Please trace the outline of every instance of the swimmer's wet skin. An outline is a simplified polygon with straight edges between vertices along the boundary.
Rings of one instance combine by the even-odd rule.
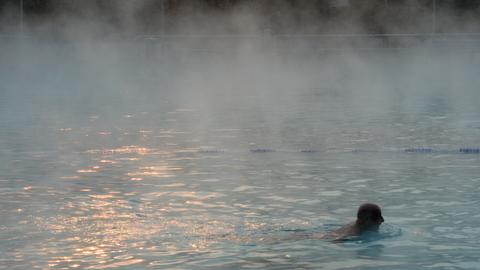
[[[354,222],[334,231],[331,232],[326,236],[334,238],[334,241],[345,241],[352,237],[360,236],[363,234],[371,232],[378,232],[380,225],[384,222],[384,218],[382,216],[381,210],[379,206],[375,204],[369,203],[365,203],[360,206],[357,213],[357,220]]]

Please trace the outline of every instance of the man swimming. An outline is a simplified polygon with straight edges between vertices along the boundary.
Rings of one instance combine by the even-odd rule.
[[[348,239],[349,237],[360,236],[365,233],[370,232],[378,232],[380,226],[384,221],[381,211],[380,207],[378,205],[370,203],[365,203],[360,206],[357,213],[357,219],[356,221],[346,225],[343,227],[334,231],[328,233],[328,237],[332,237],[335,238],[335,241],[343,241]]]
[[[314,233],[307,231],[303,231],[295,232],[286,236],[261,238],[260,242],[269,244],[287,241],[298,241],[308,239],[319,239],[330,240],[334,242],[340,242],[357,239],[354,237],[359,237],[368,232],[378,232],[380,226],[384,221],[380,208],[378,205],[370,203],[365,203],[360,206],[357,212],[357,220],[338,229],[327,233]]]

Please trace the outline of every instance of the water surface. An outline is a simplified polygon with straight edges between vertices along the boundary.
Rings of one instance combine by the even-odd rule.
[[[283,269],[474,269],[480,268],[478,219],[480,155],[459,153],[460,147],[480,147],[480,111],[477,105],[479,79],[470,72],[479,64],[470,54],[448,59],[451,66],[438,66],[439,60],[431,55],[418,58],[395,54],[377,56],[367,55],[353,63],[343,60],[324,64],[325,59],[310,60],[306,66],[283,70],[275,63],[269,66],[273,72],[258,73],[257,67],[239,66],[218,74],[213,59],[211,68],[197,68],[195,61],[207,61],[208,57],[176,62],[179,75],[165,67],[156,74],[138,72],[127,78],[118,75],[124,71],[90,72],[73,65],[51,66],[49,71],[34,69],[49,59],[25,59],[13,64],[22,74],[12,71],[4,73],[0,103],[0,269],[234,269],[238,268]],[[324,232],[353,220],[357,206],[367,200],[382,205],[386,222],[383,230],[386,236],[373,241],[354,241],[340,244],[308,237],[289,237],[300,232],[306,235]],[[404,152],[413,146],[433,149],[427,153]],[[144,85],[142,77],[156,83]],[[361,70],[365,63],[370,70]],[[291,71],[292,78],[284,78]],[[74,57],[68,63],[77,63]]]

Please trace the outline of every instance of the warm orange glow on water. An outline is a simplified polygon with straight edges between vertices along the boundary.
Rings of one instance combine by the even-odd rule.
[[[50,246],[45,242],[46,247],[51,253],[66,252],[71,255],[54,257],[48,262],[48,267],[62,267],[90,269],[102,269],[122,267],[141,263],[145,260],[136,258],[125,253],[129,249],[142,248],[143,244],[128,241],[161,234],[166,225],[150,225],[141,221],[124,198],[125,194],[115,191],[104,194],[89,194],[88,196],[92,200],[84,200],[68,204],[62,209],[65,214],[46,219],[37,219],[36,224],[55,234],[73,235],[63,240],[71,249],[59,250],[57,246]],[[72,213],[84,213],[76,216]],[[130,192],[130,196],[135,194]]]
[[[113,164],[115,164],[118,163],[112,160],[109,160],[103,159],[99,161],[101,162],[99,163]]]
[[[78,173],[94,173],[98,171],[91,169],[83,169],[81,170],[77,170]]]
[[[118,148],[106,149],[98,149],[88,150],[87,153],[94,154],[133,154],[144,155],[149,154],[153,152],[153,149],[142,147],[135,145],[129,145],[127,146],[123,146]]]
[[[185,183],[177,182],[157,186],[163,191],[143,192],[125,191],[111,188],[102,193],[91,189],[83,189],[77,198],[64,203],[57,211],[57,215],[49,218],[37,218],[35,222],[39,227],[60,238],[60,243],[45,241],[39,248],[50,254],[59,254],[51,257],[45,266],[51,268],[94,269],[112,269],[125,267],[140,268],[151,263],[140,255],[147,251],[174,257],[179,253],[200,253],[207,252],[215,245],[224,241],[230,241],[236,243],[245,243],[249,241],[235,235],[235,225],[209,215],[209,209],[229,207],[228,206],[213,202],[225,195],[217,192],[200,192],[189,189]],[[178,171],[182,168],[164,165],[138,167],[145,171]],[[252,222],[244,225],[245,230],[256,230],[265,225]]]
[[[72,175],[74,176],[65,176],[59,177],[62,179],[80,179],[80,176],[76,175]]]
[[[77,170],[77,173],[94,173],[98,172],[98,171],[100,168],[100,166],[93,166],[83,169],[81,169]]]
[[[80,186],[76,191],[78,195],[58,206],[55,216],[35,218],[35,224],[53,235],[61,236],[60,245],[52,245],[47,241],[41,244],[46,253],[62,255],[53,257],[44,265],[53,268],[92,269],[112,269],[145,264],[145,259],[135,256],[139,250],[157,250],[171,255],[181,251],[190,252],[203,252],[219,240],[215,240],[211,235],[225,235],[234,231],[233,226],[212,219],[208,214],[209,209],[219,208],[219,205],[208,201],[224,195],[214,192],[199,192],[188,188],[189,185],[181,181],[176,182],[172,181],[158,182],[157,178],[172,178],[185,172],[185,168],[179,165],[199,158],[185,154],[197,153],[198,148],[177,148],[170,152],[134,145],[128,145],[109,149],[95,149],[87,151],[90,159],[83,163],[73,163],[73,175],[60,176],[60,179],[84,180],[84,185],[95,185],[99,179],[103,181],[113,181],[103,176],[109,174],[111,170],[121,170],[123,175],[122,180],[137,181],[131,184],[140,187],[154,185],[159,191],[153,190],[149,192],[110,187],[101,189]],[[146,130],[140,130],[141,135],[147,135],[152,132]],[[200,172],[192,171],[185,175],[190,176]],[[32,186],[27,186],[24,190],[29,190]],[[72,181],[75,185],[79,181]]]
[[[140,160],[140,158],[132,157],[130,158],[119,158],[119,160],[130,161],[136,161]]]
[[[129,176],[133,180],[132,178],[136,178],[149,177],[157,177],[159,178],[170,177],[174,176],[173,172],[176,171],[183,169],[179,167],[174,167],[166,165],[161,165],[163,166],[154,166],[140,167],[138,171],[127,172],[127,176]]]
[[[88,196],[96,199],[107,199],[112,198],[115,196],[111,194],[103,194],[101,195],[90,195]]]

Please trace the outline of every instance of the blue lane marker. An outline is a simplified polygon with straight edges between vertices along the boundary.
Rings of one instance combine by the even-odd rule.
[[[315,153],[320,152],[318,150],[308,149],[303,149],[299,151],[302,153]]]
[[[430,153],[434,151],[430,148],[410,148],[403,150],[408,153]]]
[[[480,148],[460,148],[459,151],[461,153],[472,154],[476,154],[480,153]]]
[[[480,154],[480,148],[461,148],[457,150],[435,150],[431,148],[407,148],[402,150],[392,150],[388,151],[376,150],[355,149],[351,150],[352,153],[377,152],[396,152],[398,151],[406,153],[446,153],[453,154],[457,153],[466,154]],[[277,150],[282,152],[293,152],[310,154],[324,152],[328,152],[328,151],[312,149],[303,149],[294,151],[284,150]],[[218,154],[225,153],[227,150],[215,149],[205,149],[201,150],[198,150],[197,153],[206,154]],[[250,149],[249,152],[254,153],[271,153],[278,151],[274,149],[266,148],[256,148],[254,149]],[[342,150],[341,148],[336,150]]]
[[[250,152],[255,153],[266,153],[275,152],[275,150],[274,149],[258,148],[256,149],[250,149]]]

